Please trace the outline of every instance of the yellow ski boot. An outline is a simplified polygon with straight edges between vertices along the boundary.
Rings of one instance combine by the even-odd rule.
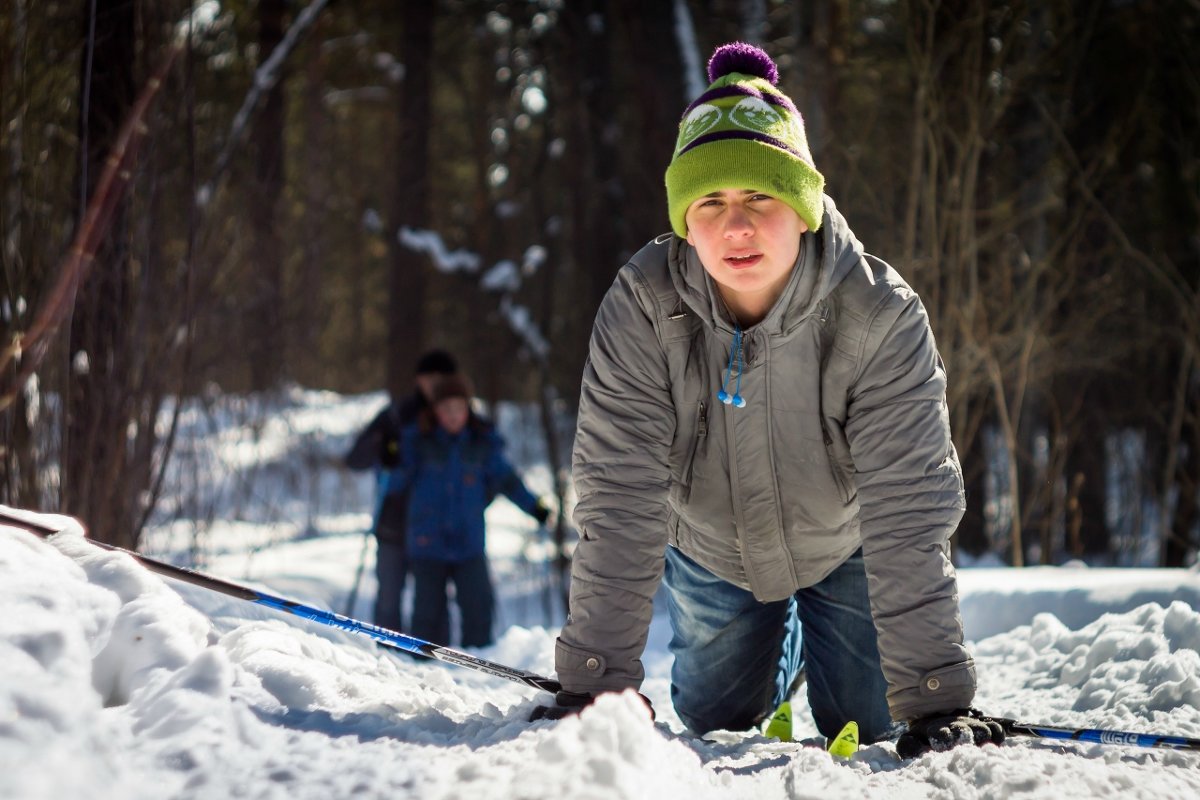
[[[859,749],[859,731],[856,721],[849,721],[835,738],[831,740],[828,746],[828,752],[835,757],[845,759],[851,758]]]
[[[784,701],[769,718],[764,731],[765,737],[775,738],[783,742],[792,742],[792,714],[790,702]]]

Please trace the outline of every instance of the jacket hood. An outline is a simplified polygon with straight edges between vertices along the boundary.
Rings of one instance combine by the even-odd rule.
[[[823,195],[824,207],[823,221],[818,231],[803,234],[797,262],[781,295],[765,318],[756,325],[770,334],[786,332],[814,311],[820,303],[850,272],[863,255],[863,248],[830,197]],[[710,327],[733,328],[733,321],[720,298],[715,283],[705,270],[692,246],[684,239],[673,235],[668,252],[668,264],[673,284],[685,304]]]

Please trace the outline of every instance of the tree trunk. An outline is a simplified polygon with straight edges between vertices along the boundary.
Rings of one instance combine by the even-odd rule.
[[[1098,558],[1103,558],[1110,554],[1110,538],[1105,512],[1107,465],[1105,442],[1106,431],[1100,420],[1094,420],[1092,424],[1083,427],[1084,433],[1078,438],[1069,458],[1066,473],[1068,488],[1067,512],[1068,518],[1068,546],[1072,556],[1093,562]]]
[[[405,2],[402,9],[402,33],[399,59],[406,66],[399,106],[399,133],[393,217],[389,232],[393,266],[389,279],[388,387],[394,396],[401,396],[410,387],[412,366],[424,344],[426,257],[402,245],[397,238],[400,228],[424,229],[428,226],[430,185],[429,172],[433,44],[436,4],[431,2]]]
[[[303,360],[295,365],[294,374],[307,385],[321,385],[320,343],[325,315],[322,311],[323,285],[323,264],[326,254],[324,224],[327,217],[330,186],[329,133],[328,117],[322,97],[325,85],[325,58],[321,44],[321,33],[327,23],[327,17],[315,22],[304,85],[304,213],[303,255],[297,289],[294,293],[296,309],[289,342],[294,344],[294,357]]]
[[[132,307],[127,220],[128,200],[122,199],[114,210],[109,233],[98,248],[89,280],[79,287],[70,335],[71,374],[68,378],[66,429],[63,459],[62,504],[65,511],[87,521],[93,538],[127,548],[136,546],[131,499],[139,488],[126,481],[128,408],[127,400],[129,315]],[[85,24],[81,71],[80,163],[77,181],[80,218],[135,95],[134,69],[136,61],[135,0],[94,4],[86,0],[82,4]]]
[[[1188,558],[1200,545],[1196,535],[1197,527],[1200,522],[1200,453],[1200,424],[1197,417],[1197,397],[1191,405],[1192,411],[1184,425],[1181,440],[1186,442],[1185,454],[1178,463],[1176,470],[1176,479],[1179,495],[1166,539],[1163,545],[1161,563],[1164,567],[1186,567]],[[1191,395],[1200,394],[1193,387]]]
[[[824,145],[839,132],[830,129],[827,119],[837,116],[836,111],[841,98],[839,77],[845,62],[844,30],[843,23],[846,13],[843,0],[819,0],[819,2],[797,4],[795,21],[797,45],[797,58],[787,60],[793,67],[786,71],[784,88],[790,88],[794,100],[802,112],[807,140],[815,163],[821,168]]]
[[[1032,287],[1038,279],[1048,255],[1047,197],[1053,192],[1047,167],[1050,157],[1050,139],[1046,135],[1037,107],[1047,105],[1048,100],[1043,86],[1035,85],[1027,98],[1013,109],[1013,122],[1016,133],[1013,144],[1018,172],[1026,178],[1017,191],[1020,209],[1041,209],[1018,227],[1015,247],[1019,248],[1012,268],[1016,291],[1025,297],[1036,292]],[[1053,519],[1050,513],[1053,497],[1053,484],[1058,478],[1049,467],[1049,445],[1041,447],[1038,440],[1049,439],[1047,414],[1045,404],[1037,386],[1033,386],[1022,406],[1019,441],[1025,448],[1017,457],[1026,459],[1022,489],[1023,529],[1038,534],[1041,564],[1053,563]],[[1031,51],[1041,62],[1047,35],[1047,9],[1035,4],[1028,14],[1032,26]],[[1032,547],[1034,541],[1031,535],[1027,544]]]
[[[609,213],[590,222],[600,227],[599,239],[615,238],[616,253],[629,256],[647,241],[668,229],[664,174],[672,156],[680,118],[690,98],[685,97],[683,59],[675,38],[675,3],[649,3],[624,0],[608,5],[608,19],[618,29],[608,36],[607,67],[603,72],[585,64],[586,74],[597,76],[588,99],[600,103],[588,121],[598,159],[595,185]],[[582,267],[595,271],[594,291],[588,311],[594,312],[621,264],[594,257]],[[603,75],[616,75],[620,69],[621,81],[605,84]],[[617,41],[627,49],[622,53],[611,47]],[[604,42],[597,41],[595,47],[604,48]],[[620,165],[613,172],[608,163]]]
[[[1200,413],[1200,369],[1193,360],[1185,359],[1188,367],[1180,377],[1181,388],[1186,398],[1181,403],[1187,410],[1178,426],[1178,441],[1169,445],[1175,447],[1176,459],[1170,478],[1177,488],[1178,497],[1171,517],[1163,522],[1162,566],[1188,566],[1188,558],[1200,545],[1200,540],[1196,539],[1196,526],[1200,521]]]
[[[589,325],[620,264],[620,250],[636,245],[627,240],[620,200],[620,157],[614,141],[622,124],[615,104],[610,50],[613,46],[611,11],[604,2],[587,1],[567,5],[561,20],[564,36],[556,55],[560,71],[577,77],[558,88],[561,110],[558,117],[568,149],[560,161],[571,185],[592,188],[553,199],[567,222],[560,237],[564,296],[574,295],[579,318],[587,322],[571,340],[575,347],[557,355],[576,366],[585,361]],[[577,390],[580,375],[575,373],[565,385],[569,393]],[[644,163],[652,151],[648,148],[635,148]],[[649,164],[643,163],[643,170],[652,171]],[[642,108],[653,107],[642,100]],[[646,84],[653,84],[648,72]],[[591,24],[599,18],[601,25]]]
[[[16,299],[27,295],[25,281],[27,267],[21,263],[24,205],[23,185],[24,137],[24,111],[21,107],[28,31],[25,0],[13,0],[8,24],[0,26],[0,48],[7,56],[0,59],[0,123],[7,128],[0,136],[5,148],[0,156],[4,172],[3,217],[0,221],[0,260],[5,281],[11,281],[0,298],[11,309],[10,314],[0,317],[0,341],[7,342],[28,323],[29,306],[23,314],[17,306]],[[8,414],[0,414],[0,497],[12,505],[31,508],[39,505],[36,452],[29,418],[30,410],[24,392],[17,397]],[[18,373],[19,364],[14,362],[8,374],[0,375],[0,384],[5,383]]]
[[[246,349],[248,359],[250,387],[260,391],[277,387],[284,377],[286,366],[286,349],[284,301],[284,250],[279,227],[277,208],[284,189],[285,72],[281,69],[278,80],[266,94],[254,126],[253,141],[254,168],[252,198],[248,212],[252,233],[251,298],[248,310]],[[286,0],[258,0],[258,42],[259,64],[264,63],[282,40],[285,30]]]

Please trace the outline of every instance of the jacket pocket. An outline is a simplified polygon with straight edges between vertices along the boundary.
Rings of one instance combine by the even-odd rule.
[[[833,479],[843,503],[847,504],[851,501],[856,493],[855,489],[837,457],[833,445],[833,440],[823,419],[821,425],[823,439]]]
[[[686,451],[680,478],[680,485],[677,497],[681,503],[688,503],[693,480],[695,463],[702,440],[707,437],[707,405],[702,401],[698,403],[697,417],[693,435]]]

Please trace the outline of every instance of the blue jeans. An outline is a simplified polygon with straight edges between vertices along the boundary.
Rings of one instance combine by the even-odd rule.
[[[670,646],[673,657],[671,700],[681,720],[693,731],[701,734],[713,730],[747,730],[755,727],[787,698],[802,668],[806,674],[809,701],[818,730],[826,737],[834,737],[848,720],[857,721],[864,744],[889,737],[893,726],[886,700],[887,685],[882,672],[861,550],[855,553],[819,584],[798,591],[789,599],[761,604],[752,594],[713,575],[673,547],[668,547],[664,577],[673,636]]]

